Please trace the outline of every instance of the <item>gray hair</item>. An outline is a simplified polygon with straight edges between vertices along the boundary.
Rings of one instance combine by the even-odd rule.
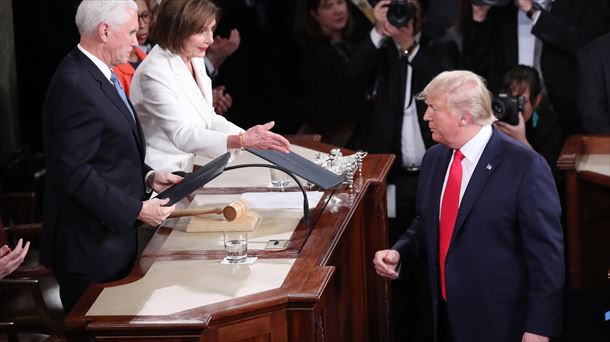
[[[477,125],[484,125],[493,123],[496,119],[492,112],[491,101],[491,94],[487,87],[484,79],[474,73],[465,70],[444,71],[433,79],[416,98],[419,100],[425,100],[427,96],[432,96],[444,94],[447,95],[447,102],[451,110],[461,115],[467,113],[471,114]]]
[[[126,22],[126,10],[128,7],[137,11],[138,9],[137,4],[132,0],[83,0],[77,10],[75,21],[81,36],[88,36],[94,33],[98,26],[102,22],[106,22],[112,25],[120,25]]]

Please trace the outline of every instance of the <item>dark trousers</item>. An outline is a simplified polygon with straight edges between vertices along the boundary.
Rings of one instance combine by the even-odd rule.
[[[392,308],[392,332],[394,341],[408,341],[419,342],[432,341],[433,337],[431,299],[428,281],[426,258],[422,258],[415,264],[410,264],[402,269],[400,278],[391,282]],[[391,247],[407,228],[415,217],[415,207],[419,172],[409,172],[403,169],[394,169],[387,183],[396,185],[396,218],[390,220],[389,242]]]
[[[59,287],[61,301],[65,314],[68,315],[69,313],[89,286],[93,284],[109,282],[118,280],[124,278],[129,272],[132,269],[133,265],[128,265],[128,266],[112,274],[85,274],[75,273],[58,270],[54,271]]]

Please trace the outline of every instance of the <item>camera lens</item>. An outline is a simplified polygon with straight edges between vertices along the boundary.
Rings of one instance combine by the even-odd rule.
[[[506,110],[506,107],[503,101],[495,99],[493,99],[492,102],[492,110],[495,115],[498,119],[501,119],[504,114]]]

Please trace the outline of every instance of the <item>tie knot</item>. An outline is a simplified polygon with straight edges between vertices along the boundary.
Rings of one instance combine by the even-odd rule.
[[[454,160],[456,160],[460,162],[464,159],[464,155],[462,153],[458,148],[456,151],[455,149],[454,156]]]

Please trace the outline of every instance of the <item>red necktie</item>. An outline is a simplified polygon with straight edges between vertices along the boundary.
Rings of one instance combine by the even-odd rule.
[[[439,255],[439,260],[441,283],[441,294],[446,301],[445,274],[445,262],[447,253],[456,221],[459,205],[459,200],[462,175],[462,169],[461,162],[464,156],[459,149],[455,151],[453,161],[450,167],[449,174],[443,195],[440,220]]]

